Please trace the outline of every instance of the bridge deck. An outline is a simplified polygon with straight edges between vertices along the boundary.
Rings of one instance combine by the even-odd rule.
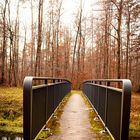
[[[98,79],[96,80],[88,80],[83,82],[82,90],[94,107],[95,111],[99,117],[102,121],[107,131],[113,139],[120,140],[128,139],[129,135],[129,125],[131,97],[131,89],[132,85],[130,80],[126,79]],[[44,77],[25,77],[23,91],[24,91],[23,102],[23,109],[24,115],[23,119],[24,121],[23,125],[24,131],[24,139],[29,140],[36,139],[38,135],[41,128],[43,129],[46,122],[53,113],[54,111],[65,96],[70,92],[71,88],[71,82],[65,79]],[[90,109],[86,105],[80,94],[73,94],[68,102],[65,107],[60,122],[61,134],[52,137],[51,139],[59,140],[70,139],[78,140],[87,139],[85,140],[92,139],[97,139],[97,135],[100,136],[99,133],[93,133],[90,128],[90,119],[95,117],[94,115],[89,119],[89,113]],[[40,80],[44,83],[34,86],[32,81],[37,81],[35,80],[41,81]],[[92,119],[92,128],[99,128],[97,124]],[[116,84],[121,85],[122,90],[118,90],[118,88],[116,88]],[[51,84],[46,84],[49,82],[51,81]],[[99,131],[105,128],[99,127],[101,128]],[[91,111],[90,116],[93,113]]]
[[[85,103],[81,95],[79,94],[72,94],[72,95],[64,108],[64,111],[61,117],[60,121],[60,125],[61,133],[57,135],[52,135],[54,136],[49,137],[49,140],[96,140],[96,134],[91,131],[91,127],[89,117],[89,109]]]

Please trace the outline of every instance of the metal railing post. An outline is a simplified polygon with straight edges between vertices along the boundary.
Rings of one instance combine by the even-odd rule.
[[[121,111],[122,116],[121,119],[122,117],[121,122],[121,138],[120,138],[121,140],[128,139],[129,133],[129,126],[130,114],[131,98],[131,93],[132,85],[130,81],[131,80],[124,80],[123,83],[123,87],[122,102],[122,111],[121,109],[122,113]]]
[[[32,82],[33,78],[31,77],[25,77],[23,84],[24,85],[23,88],[23,94],[24,92],[23,97],[23,107],[24,105],[23,110],[23,121],[24,119],[23,128],[23,136],[25,140],[32,140],[32,134],[31,136],[32,132]]]
[[[106,128],[107,120],[107,114],[108,104],[107,106],[108,98],[108,89],[106,87],[106,97],[105,101],[106,99],[105,103],[106,101],[105,108],[105,126]],[[110,86],[110,82],[107,81],[107,82],[106,86],[109,87]]]

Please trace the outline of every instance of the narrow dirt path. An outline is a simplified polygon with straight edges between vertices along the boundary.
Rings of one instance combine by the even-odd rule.
[[[60,127],[61,133],[58,135],[53,136],[49,137],[49,140],[96,140],[95,136],[96,136],[92,131],[91,133],[90,127],[89,114],[89,110],[80,94],[73,94],[70,98],[65,107],[64,106],[64,111],[61,117],[60,122]]]

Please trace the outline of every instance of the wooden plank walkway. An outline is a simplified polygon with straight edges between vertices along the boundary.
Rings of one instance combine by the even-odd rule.
[[[72,94],[72,95],[64,108],[64,111],[61,117],[60,122],[60,130],[61,130],[60,134],[49,137],[49,140],[96,140],[96,134],[93,133],[90,128],[91,128],[89,117],[89,110],[82,97],[80,94]]]

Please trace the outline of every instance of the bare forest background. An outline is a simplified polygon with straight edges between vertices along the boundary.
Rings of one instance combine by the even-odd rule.
[[[74,11],[73,16],[73,21],[71,21],[71,26],[63,23],[62,16],[64,12],[64,0],[41,0],[4,0],[0,2],[0,85],[9,86],[22,86],[24,77],[28,75],[32,76],[59,77],[67,78],[71,80],[73,84],[73,89],[79,89],[84,79],[95,79],[128,78],[132,80],[133,90],[140,91],[140,0],[100,0],[96,3],[99,7],[95,9],[92,5],[87,15],[83,14],[85,9],[83,4],[88,1],[81,0],[77,1],[77,7]],[[20,19],[22,14],[20,14],[22,5],[27,5],[30,9],[30,17],[29,19],[31,24],[23,24]],[[14,1],[16,9],[11,6]]]

